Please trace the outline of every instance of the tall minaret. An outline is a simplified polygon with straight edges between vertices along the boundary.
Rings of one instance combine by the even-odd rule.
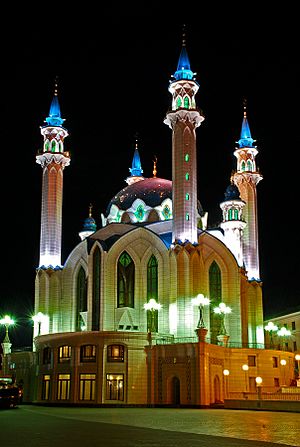
[[[244,104],[244,114],[241,131],[240,138],[237,143],[239,144],[234,153],[237,159],[237,169],[232,178],[239,190],[241,199],[245,202],[244,212],[243,212],[246,223],[243,234],[243,254],[245,266],[249,280],[260,280],[259,261],[258,236],[257,198],[257,193],[256,186],[263,177],[259,172],[256,166],[256,162],[255,158],[258,153],[256,147],[252,144],[256,141],[252,139],[248,122],[246,108],[246,104]]]
[[[191,70],[185,43],[185,33],[183,35],[182,47],[176,72],[173,76],[174,80],[170,80],[169,90],[172,95],[172,110],[168,112],[164,121],[172,130],[172,193],[173,219],[172,242],[178,241],[196,243],[198,242],[197,233],[197,168],[196,135],[195,129],[200,125],[204,118],[196,107],[195,96],[200,85],[195,81],[195,74]]]
[[[68,136],[68,132],[62,125],[64,121],[61,117],[60,107],[57,95],[57,84],[55,84],[54,96],[50,108],[49,116],[44,120],[47,124],[40,129],[44,139],[43,147],[36,157],[36,162],[41,165],[43,170],[42,191],[41,225],[40,244],[40,255],[39,266],[49,268],[61,267],[61,247],[62,225],[62,208],[63,186],[63,169],[70,164],[70,157],[69,152],[64,152],[64,139]]]

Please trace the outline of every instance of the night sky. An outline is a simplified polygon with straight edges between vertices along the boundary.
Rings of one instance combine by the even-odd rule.
[[[300,133],[299,129],[300,69],[297,30],[292,28],[283,34],[275,24],[266,28],[264,23],[252,23],[250,29],[232,21],[218,25],[201,14],[194,19],[161,17],[151,8],[143,13],[132,15],[107,13],[90,23],[70,22],[66,26],[62,23],[57,32],[46,33],[44,22],[37,22],[31,27],[11,27],[2,51],[1,142],[2,259],[0,291],[0,315],[11,314],[19,324],[9,332],[15,347],[31,343],[31,324],[29,319],[33,312],[35,270],[39,260],[39,248],[42,169],[34,160],[43,140],[39,130],[48,114],[54,90],[54,78],[58,75],[58,95],[64,124],[70,135],[65,141],[65,149],[71,152],[71,164],[64,171],[63,236],[62,262],[80,240],[78,234],[88,213],[89,204],[93,203],[93,216],[100,228],[101,218],[111,198],[125,186],[132,160],[136,132],[144,176],[152,177],[153,159],[157,157],[157,176],[171,180],[171,130],[162,122],[171,104],[171,95],[168,91],[169,79],[176,69],[181,47],[182,24],[186,22],[186,45],[192,69],[200,86],[196,100],[206,119],[197,131],[198,165],[198,197],[205,211],[209,212],[209,225],[217,225],[221,220],[220,202],[229,183],[231,171],[236,168],[236,159],[233,154],[240,133],[243,115],[243,99],[247,99],[248,122],[259,153],[255,160],[264,178],[257,187],[260,249],[265,318],[299,306],[300,288],[298,251],[300,247],[298,213]]]

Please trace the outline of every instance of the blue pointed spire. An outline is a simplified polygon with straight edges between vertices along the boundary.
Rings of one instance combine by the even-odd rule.
[[[247,119],[246,106],[245,104],[244,106],[244,114],[241,131],[240,138],[238,141],[239,146],[240,148],[245,147],[253,147],[253,143],[256,141],[252,139],[249,124]]]
[[[137,140],[136,139],[135,149],[133,158],[132,162],[132,166],[129,170],[131,174],[131,176],[141,176],[143,172],[143,170],[141,166],[141,163],[138,148]]]
[[[190,63],[186,48],[185,32],[183,28],[182,45],[182,47],[178,62],[177,69],[173,76],[176,80],[185,79],[193,79],[195,74],[191,69],[190,67]]]
[[[61,118],[61,114],[60,107],[57,94],[57,80],[55,83],[55,89],[53,98],[51,104],[50,108],[49,115],[45,120],[46,121],[48,125],[55,126],[61,126],[65,120]]]

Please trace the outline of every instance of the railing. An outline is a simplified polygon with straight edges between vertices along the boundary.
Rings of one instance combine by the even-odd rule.
[[[288,387],[284,388],[278,388],[277,391],[268,391],[262,390],[259,392],[228,392],[228,399],[241,400],[269,400],[292,401],[300,401],[300,387]]]
[[[166,336],[162,337],[157,337],[157,338],[153,340],[153,344],[160,345],[172,344],[185,343],[196,343],[198,342],[198,338],[197,336],[185,337],[179,337]],[[227,347],[234,348],[249,348],[262,349],[266,349],[265,345],[261,343],[248,343],[236,342],[232,342],[228,341]],[[211,344],[217,344],[219,343],[214,343],[208,338],[206,338],[206,343]]]

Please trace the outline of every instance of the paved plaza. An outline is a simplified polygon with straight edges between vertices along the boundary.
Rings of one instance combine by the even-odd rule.
[[[25,447],[38,445],[47,446],[49,436],[58,445],[69,446],[67,445],[112,446],[117,445],[123,439],[121,443],[124,447],[133,446],[179,446],[185,444],[185,447],[196,446],[267,446],[280,445],[300,446],[300,413],[239,410],[211,409],[120,408],[85,408],[63,407],[47,407],[28,405],[22,405],[16,410],[1,410],[0,415],[0,423],[3,429],[6,423],[14,423],[19,429],[18,439],[20,443],[14,439],[18,432],[11,433],[3,445],[4,430],[0,431],[0,444],[8,447],[21,445]],[[92,436],[89,443],[82,442],[82,436],[86,441],[88,436]],[[32,427],[25,420],[32,421]],[[71,442],[73,436],[76,440]]]

